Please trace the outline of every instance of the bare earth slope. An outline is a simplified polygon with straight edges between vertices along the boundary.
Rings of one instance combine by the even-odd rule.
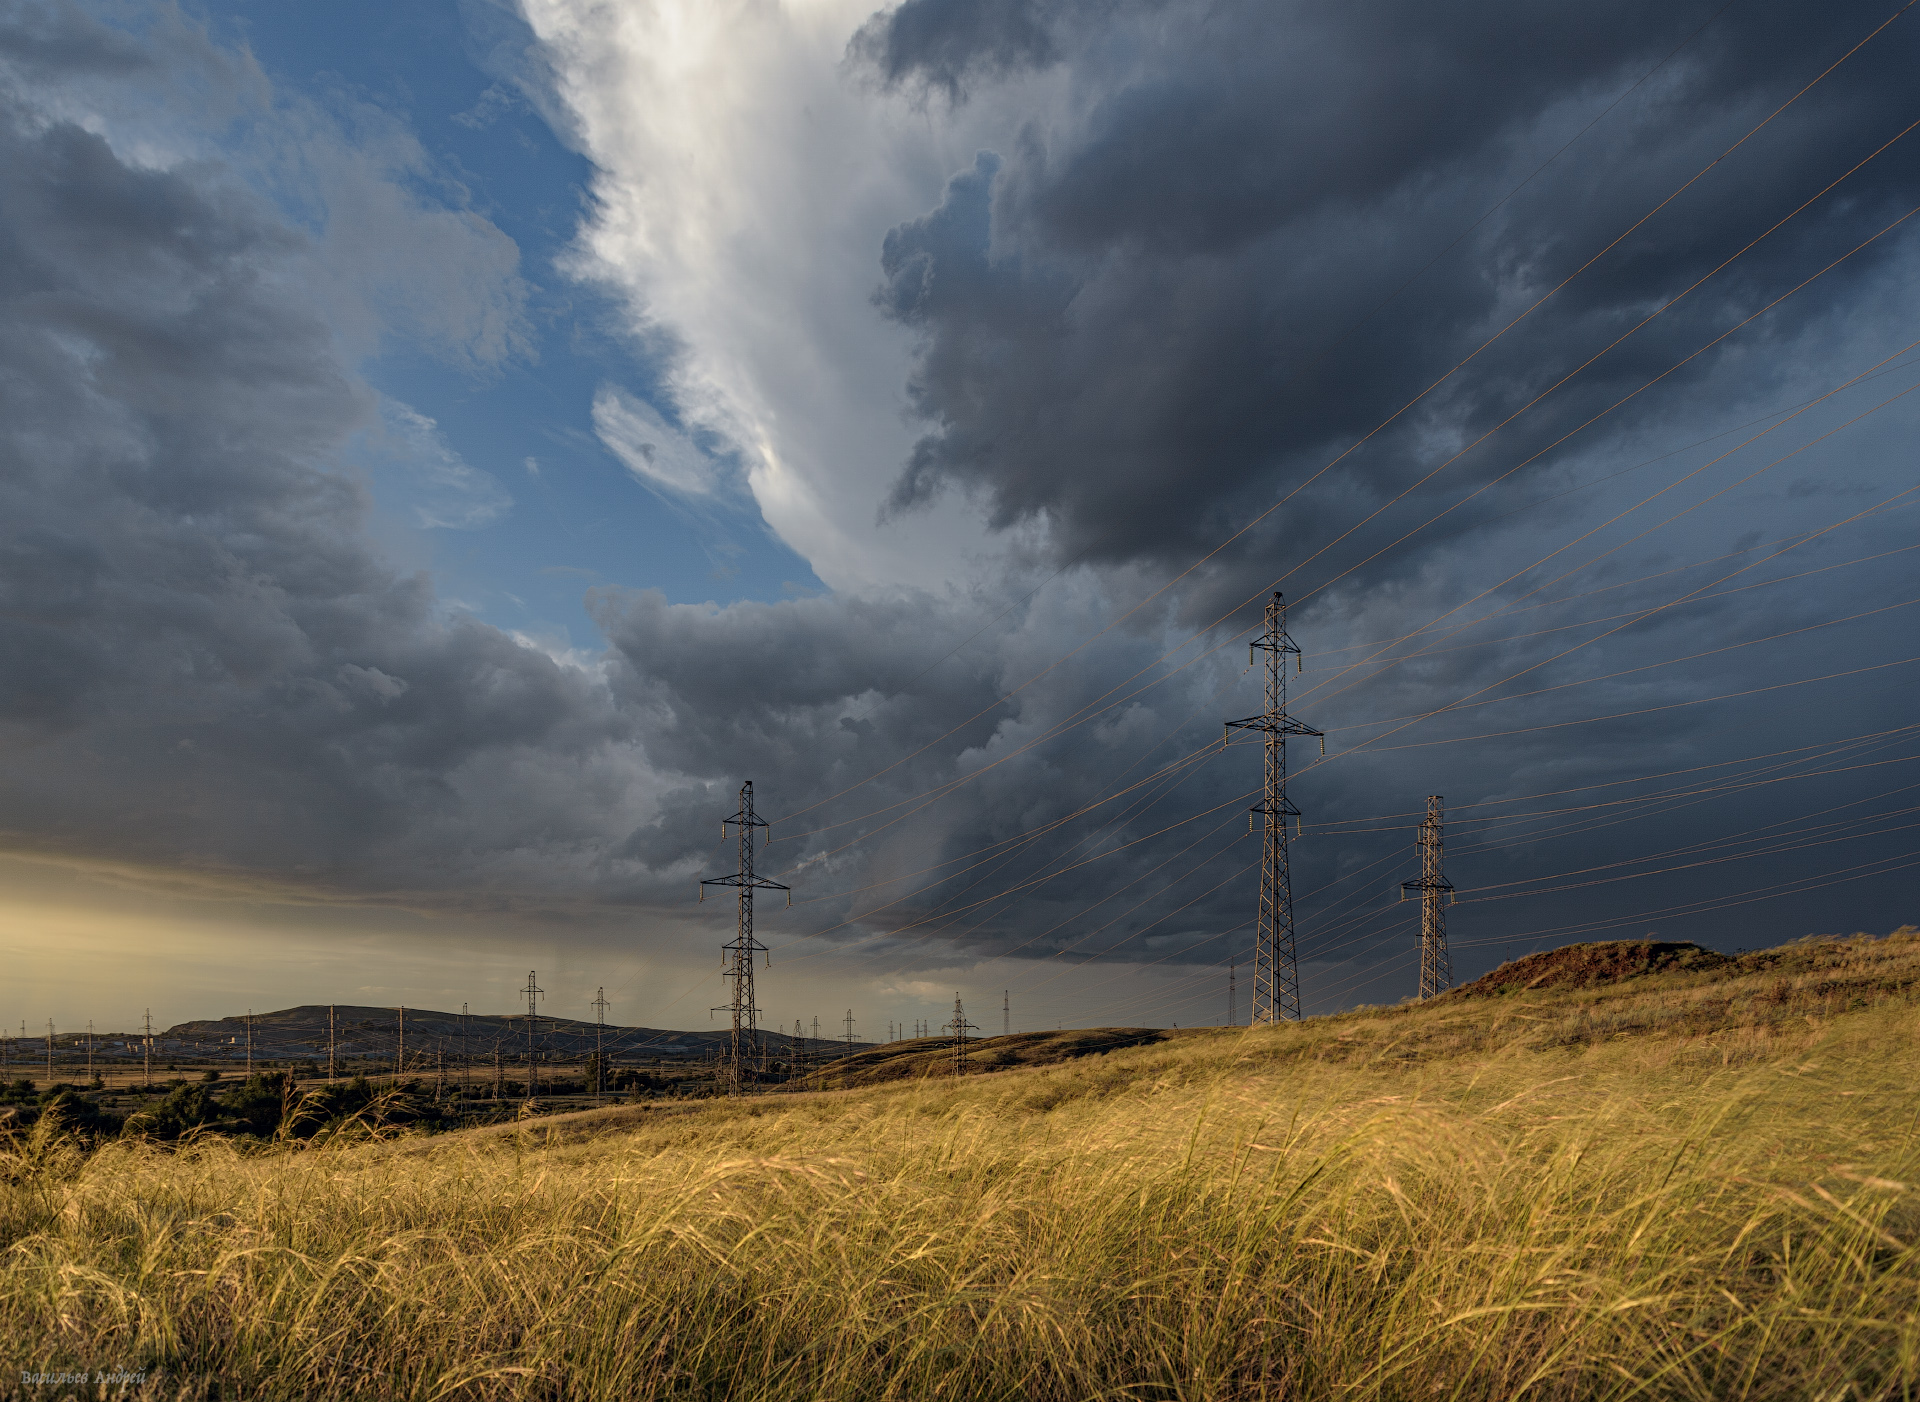
[[[1581,988],[1618,982],[1652,973],[1718,971],[1734,963],[1731,958],[1692,943],[1633,940],[1573,944],[1510,961],[1481,978],[1452,990],[1453,997],[1487,997],[1536,988]]]
[[[961,1058],[963,1075],[1057,1064],[1082,1057],[1161,1042],[1193,1033],[1145,1028],[1098,1028],[1015,1034],[969,1041]],[[803,1084],[811,1089],[842,1089],[953,1074],[953,1052],[950,1038],[923,1038],[883,1044],[836,1060],[808,1077]]]

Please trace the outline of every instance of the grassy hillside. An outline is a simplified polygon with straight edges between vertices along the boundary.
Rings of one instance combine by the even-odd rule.
[[[148,1396],[917,1399],[1266,1398],[1907,1398],[1920,1389],[1920,1093],[1916,1093],[1920,938],[1908,931],[1584,987],[1520,986],[1271,1029],[1201,1032],[989,1075],[924,1074],[843,1090],[530,1121],[522,1129],[248,1152],[222,1140],[180,1150],[116,1143],[89,1157],[38,1127],[6,1153],[0,1199],[0,1333],[24,1370],[148,1367]]]

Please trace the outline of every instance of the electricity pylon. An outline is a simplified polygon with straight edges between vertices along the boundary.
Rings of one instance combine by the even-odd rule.
[[[964,1073],[964,1052],[967,1032],[980,1030],[966,1019],[960,994],[956,992],[953,1016],[951,1021],[942,1030],[950,1032],[952,1037],[952,1061],[953,1073],[957,1076]]]
[[[535,1048],[537,1017],[537,1000],[545,993],[536,984],[536,971],[530,970],[527,986],[522,990],[528,999],[527,1041],[527,1083],[526,1098],[529,1102],[534,1099],[536,1087]]]
[[[604,997],[604,987],[597,987],[596,999],[589,1004],[596,1012],[595,1082],[593,1091],[596,1096],[604,1094],[606,1078],[603,1047],[604,1017],[608,1004]]]
[[[1421,877],[1402,883],[1402,900],[1409,889],[1421,892],[1421,954],[1419,996],[1424,1000],[1447,990],[1452,984],[1442,893],[1450,895],[1454,888],[1443,875],[1443,797],[1435,794],[1428,797],[1426,815],[1418,830],[1417,846],[1421,859]]]
[[[764,1055],[757,1021],[759,1013],[755,999],[753,954],[768,952],[754,937],[754,891],[761,888],[788,891],[791,906],[790,887],[757,877],[753,865],[754,848],[753,829],[769,827],[754,811],[752,780],[741,784],[739,812],[722,822],[723,841],[730,824],[738,829],[740,870],[729,876],[703,880],[700,884],[702,900],[706,886],[730,886],[738,888],[738,927],[735,939],[722,947],[727,958],[724,972],[731,982],[731,1000],[725,1008],[731,1015],[731,1032],[723,1078],[728,1094],[738,1094],[749,1076],[763,1065]]]
[[[1257,731],[1264,735],[1264,782],[1262,802],[1250,810],[1250,828],[1255,815],[1264,819],[1260,886],[1251,1001],[1251,1025],[1302,1018],[1290,873],[1287,820],[1301,816],[1287,796],[1286,739],[1291,736],[1320,738],[1324,755],[1324,734],[1287,716],[1284,657],[1301,653],[1286,631],[1286,608],[1282,594],[1276,590],[1267,604],[1264,633],[1250,642],[1250,664],[1254,650],[1266,652],[1265,710],[1259,715],[1225,723],[1229,738],[1234,729]]]

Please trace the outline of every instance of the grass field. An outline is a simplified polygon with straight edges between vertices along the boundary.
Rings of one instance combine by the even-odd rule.
[[[1050,1066],[905,1080],[845,1091],[599,1112],[502,1130],[247,1150],[217,1139],[177,1148],[113,1142],[93,1153],[38,1126],[0,1162],[0,1336],[13,1372],[146,1371],[137,1396],[495,1398],[1909,1398],[1920,1392],[1919,937],[1805,945],[1735,971],[1351,1013],[1291,1027],[1208,1031]]]

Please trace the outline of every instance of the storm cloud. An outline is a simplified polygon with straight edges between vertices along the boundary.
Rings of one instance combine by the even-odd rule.
[[[1285,588],[1308,668],[1290,684],[1329,752],[1296,750],[1297,881],[1314,1008],[1351,1002],[1408,942],[1388,900],[1427,793],[1455,804],[1464,969],[1546,929],[1661,927],[1727,944],[1818,929],[1842,868],[1901,871],[1913,645],[1910,356],[1916,156],[1897,135],[1915,119],[1913,18],[1897,20],[1716,165],[1714,161],[1886,19],[1863,7],[1610,8],[910,3],[803,33],[779,15],[713,41],[780,80],[729,88],[737,169],[623,124],[676,110],[626,79],[647,14],[533,6],[555,109],[600,171],[566,274],[624,291],[644,380],[671,386],[680,424],[603,382],[581,396],[625,469],[677,498],[746,490],[834,591],[719,605],[607,584],[583,591],[597,643],[563,648],[473,618],[382,536],[366,456],[418,483],[418,523],[443,532],[510,517],[518,496],[458,457],[432,418],[375,390],[364,361],[402,339],[475,382],[539,348],[517,250],[390,118],[335,116],[277,98],[268,75],[167,10],[136,38],[71,6],[21,7],[0,32],[0,734],[0,825],[10,851],[169,868],[312,900],[444,910],[684,912],[743,778],[775,822],[763,869],[796,888],[780,941],[877,972],[1021,965],[1089,1016],[1119,1016],[1105,966],[1208,988],[1248,942],[1252,750],[1217,748],[1221,721],[1259,705],[1243,644],[1268,589]],[[1876,878],[1848,894],[1849,925],[1906,919],[1902,886]],[[1217,1014],[1177,988],[1132,1017]],[[675,200],[693,176],[725,183],[709,208]],[[872,113],[871,147],[822,141]],[[780,209],[735,218],[743,190]]]

